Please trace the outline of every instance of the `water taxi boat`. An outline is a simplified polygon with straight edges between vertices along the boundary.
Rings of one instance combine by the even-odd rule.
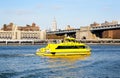
[[[45,48],[38,49],[36,53],[37,55],[42,56],[57,56],[66,55],[64,56],[73,55],[84,55],[82,54],[86,55],[91,54],[91,50],[88,45],[84,44],[85,43],[80,43],[75,41],[75,38],[65,38],[63,42],[59,43],[52,43],[48,44]]]

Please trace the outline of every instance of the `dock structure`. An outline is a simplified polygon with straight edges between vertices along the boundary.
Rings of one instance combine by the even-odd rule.
[[[47,41],[45,40],[0,40],[0,45],[36,45],[47,44]]]
[[[44,40],[0,40],[0,45],[47,45],[49,43],[59,43],[63,40],[59,39],[48,39]],[[120,44],[120,39],[97,39],[99,40],[93,39],[76,39],[77,42],[89,44]]]
[[[81,40],[76,40],[79,42],[89,44],[120,44],[120,39],[96,39],[98,40],[94,39],[87,39],[89,40],[79,39]]]

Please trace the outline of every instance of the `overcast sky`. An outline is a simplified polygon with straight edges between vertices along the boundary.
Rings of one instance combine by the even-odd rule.
[[[110,21],[115,20],[120,21],[120,0],[1,0],[0,3],[0,28],[2,28],[3,24],[8,24],[11,22],[15,23],[17,25],[24,25],[33,23],[33,22],[37,24],[42,29],[47,29],[51,28],[52,22],[55,16],[57,23],[58,29],[63,29],[68,25],[69,25],[75,28],[80,28],[80,26],[87,26],[95,21],[99,23],[101,23],[105,21],[105,20]]]

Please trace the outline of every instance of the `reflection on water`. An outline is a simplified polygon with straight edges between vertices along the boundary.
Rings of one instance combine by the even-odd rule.
[[[45,61],[49,63],[47,63],[48,67],[49,68],[53,68],[51,69],[55,68],[59,68],[59,70],[63,70],[73,68],[75,68],[75,65],[74,65],[76,62],[81,60],[82,61],[83,61],[89,58],[91,56],[89,55],[72,55],[68,56],[45,56],[41,58],[47,58],[47,61]]]
[[[84,60],[88,58],[89,57],[91,56],[89,55],[72,55],[66,56],[62,55],[64,56],[45,56],[42,58],[49,58],[49,59],[54,61],[59,59],[60,60],[64,61],[63,60],[65,61],[72,62],[74,62],[80,60]]]

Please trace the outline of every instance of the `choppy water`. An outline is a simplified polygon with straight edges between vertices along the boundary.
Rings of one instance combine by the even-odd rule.
[[[0,78],[120,78],[120,45],[90,45],[90,46],[92,49],[92,54],[89,56],[71,57],[67,57],[63,58],[59,57],[52,58],[48,57],[44,57],[36,56],[35,53],[36,49],[41,48],[39,47],[43,47],[46,45],[42,45],[38,46],[0,46]]]

